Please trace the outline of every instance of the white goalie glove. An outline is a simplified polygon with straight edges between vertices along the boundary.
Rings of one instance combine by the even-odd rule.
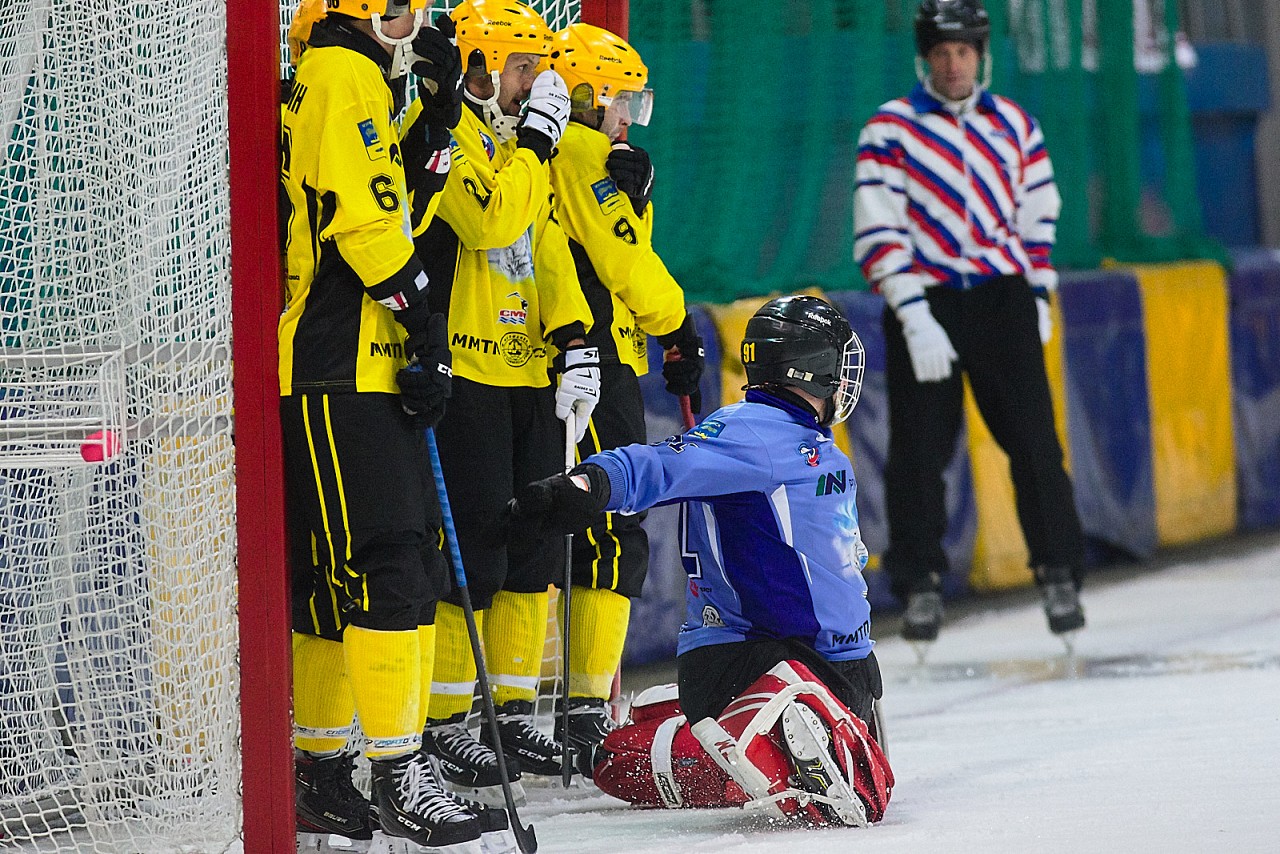
[[[568,347],[563,354],[563,366],[556,394],[556,418],[566,420],[572,412],[575,418],[575,443],[581,441],[586,431],[590,417],[600,397],[601,374],[598,347],[579,345]]]

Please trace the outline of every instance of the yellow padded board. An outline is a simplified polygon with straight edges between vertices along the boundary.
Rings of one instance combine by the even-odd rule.
[[[1032,577],[1028,564],[1029,555],[1017,516],[1008,459],[983,422],[966,379],[965,404],[970,459],[977,513],[977,525],[970,582],[975,589],[994,590],[1031,585]],[[1053,335],[1044,349],[1047,376],[1054,405],[1055,424],[1068,472],[1071,466],[1067,439],[1063,322],[1058,300],[1052,300]]]
[[[779,294],[769,296],[743,298],[727,305],[707,305],[720,337],[722,358],[721,371],[721,402],[725,405],[740,401],[745,397],[741,387],[747,383],[740,356],[740,347],[747,323],[757,310]],[[852,460],[853,456],[847,430],[838,428],[832,431],[837,446]],[[809,288],[794,293],[826,298],[820,289]]]
[[[1134,267],[1144,308],[1157,538],[1160,545],[1188,543],[1235,530],[1237,503],[1232,422],[1227,284],[1225,270],[1218,264],[1208,261]]]

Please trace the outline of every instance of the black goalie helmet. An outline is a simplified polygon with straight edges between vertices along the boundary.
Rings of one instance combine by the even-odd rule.
[[[826,424],[840,423],[846,419],[856,404],[861,389],[865,360],[862,344],[844,317],[828,303],[816,297],[800,295],[775,298],[760,308],[748,322],[741,348],[741,355],[748,382],[746,389],[773,386],[794,386],[820,399],[833,398]]]
[[[919,56],[926,57],[929,51],[938,44],[948,41],[961,41],[971,43],[980,52],[985,53],[990,33],[990,21],[981,0],[922,0],[914,22],[916,46]]]

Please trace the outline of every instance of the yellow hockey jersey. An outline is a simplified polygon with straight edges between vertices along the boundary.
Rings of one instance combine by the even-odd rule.
[[[578,275],[592,309],[595,325],[589,341],[601,348],[602,359],[616,353],[618,360],[643,376],[647,371],[646,333],[658,336],[673,332],[681,326],[686,313],[683,291],[652,247],[653,205],[648,205],[643,216],[637,216],[630,201],[608,176],[605,163],[612,145],[607,136],[580,123],[570,121],[551,162],[551,178],[557,214],[578,263]]]
[[[518,148],[514,140],[501,144],[472,110],[466,109],[453,133],[452,166],[434,219],[417,241],[419,256],[424,259],[432,286],[430,301],[433,310],[447,312],[454,374],[476,382],[499,387],[547,387],[551,332],[576,323],[587,329],[591,320],[564,234],[553,215],[548,170],[530,150]]]
[[[409,205],[399,143],[395,101],[383,72],[389,60],[379,46],[359,33],[317,23],[310,47],[302,54],[288,99],[282,106],[281,171],[283,192],[288,201],[286,234],[287,282],[286,305],[278,326],[280,394],[309,392],[400,392],[394,376],[406,363],[403,344],[407,335],[389,308],[378,301],[424,288],[427,282],[412,243]]]

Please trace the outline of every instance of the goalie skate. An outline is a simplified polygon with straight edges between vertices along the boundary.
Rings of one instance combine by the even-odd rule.
[[[782,712],[781,725],[786,747],[791,756],[802,789],[814,794],[814,801],[833,823],[862,827],[868,824],[865,807],[844,779],[830,751],[831,743],[830,735],[816,714],[804,705],[791,704]]]

